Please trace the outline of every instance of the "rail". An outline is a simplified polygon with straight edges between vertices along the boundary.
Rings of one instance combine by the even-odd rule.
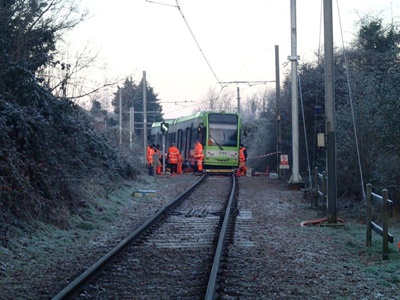
[[[388,198],[388,190],[384,189],[382,191],[382,196],[379,195],[372,192],[372,186],[369,182],[367,185],[367,207],[366,222],[367,228],[366,237],[366,246],[371,248],[372,244],[372,230],[379,234],[383,239],[383,247],[382,256],[383,260],[389,260],[389,247],[388,242],[393,243],[393,235],[389,233],[389,212],[391,217],[393,214],[393,201]],[[381,205],[382,209],[382,226],[379,225],[372,220],[372,213],[373,201]]]
[[[229,226],[230,221],[232,216],[235,217],[234,215],[237,209],[237,203],[235,198],[237,191],[237,182],[236,178],[232,173],[231,177],[233,182],[232,187],[227,205],[226,211],[224,217],[223,222],[219,236],[217,247],[214,258],[212,267],[209,278],[206,294],[204,300],[210,300],[217,299],[218,277],[219,275],[221,262],[225,248],[225,243],[227,238]]]
[[[83,289],[85,285],[92,281],[100,271],[104,269],[116,259],[120,255],[124,252],[125,248],[133,242],[137,240],[159,220],[168,210],[173,208],[176,206],[189,194],[205,179],[206,175],[203,175],[200,179],[187,190],[178,196],[167,206],[157,212],[154,216],[133,232],[125,239],[121,242],[107,254],[101,258],[101,259],[73,281],[51,300],[58,300],[71,299],[79,293]]]

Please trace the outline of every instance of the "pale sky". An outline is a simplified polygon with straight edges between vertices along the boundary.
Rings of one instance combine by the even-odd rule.
[[[176,0],[162,0],[151,2],[144,0],[81,0],[83,5],[88,8],[91,18],[78,26],[71,36],[72,45],[78,49],[89,43],[91,48],[99,52],[103,65],[108,66],[105,71],[99,69],[93,76],[99,81],[115,77],[132,77],[138,83],[146,70],[147,80],[159,96],[166,119],[190,114],[195,104],[205,99],[210,88],[220,92],[218,80],[223,82],[240,81],[275,81],[275,45],[279,46],[282,84],[284,74],[290,71],[290,64],[284,66],[291,51],[290,10],[290,0],[178,0],[184,19],[176,6]],[[341,31],[345,41],[350,41],[356,30],[355,24],[364,14],[377,13],[387,21],[400,22],[400,1],[392,0],[332,0],[335,47],[342,47]],[[314,60],[313,53],[323,46],[322,0],[297,0],[297,52],[301,59],[299,63]],[[245,102],[246,97],[266,88],[265,85],[249,86],[240,83],[241,97]],[[230,85],[229,90],[233,91],[231,100],[236,102],[236,85]],[[275,89],[275,82],[267,83],[267,87]],[[168,4],[163,5],[154,2]]]

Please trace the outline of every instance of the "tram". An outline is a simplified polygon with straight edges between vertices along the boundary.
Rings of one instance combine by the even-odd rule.
[[[165,139],[165,149],[168,149],[171,144],[175,143],[184,159],[183,167],[190,167],[194,168],[196,164],[194,157],[194,147],[197,140],[203,145],[204,155],[203,167],[206,171],[211,170],[235,170],[239,165],[239,156],[240,134],[241,123],[240,116],[234,113],[219,113],[202,111],[193,115],[153,123],[149,137],[149,142],[163,146],[163,134]],[[167,127],[162,128],[163,122]]]

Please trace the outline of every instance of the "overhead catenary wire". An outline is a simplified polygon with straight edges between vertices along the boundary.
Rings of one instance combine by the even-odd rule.
[[[178,2],[178,0],[176,0],[176,6],[178,9],[183,19],[193,38],[198,48],[207,64],[213,75],[217,81],[218,84],[221,85],[222,89],[223,89],[221,82],[216,74],[200,46],[200,45],[195,36],[186,19]]]
[[[236,84],[241,83],[248,84],[248,87],[252,87],[252,86],[261,84],[265,84],[269,82],[276,82],[274,81],[243,81],[231,82],[227,83],[220,80],[210,63],[204,52],[201,47],[188,22],[187,19],[183,13],[181,6],[178,0],[175,0],[175,5],[163,3],[158,1],[146,0],[146,2],[158,4],[177,8],[185,23],[189,31],[197,46],[209,68],[217,82],[217,83],[220,87],[220,90],[216,98],[214,99],[215,101],[219,99],[222,93],[226,87],[230,84]],[[228,94],[232,94],[236,92],[232,92]]]
[[[160,2],[156,1],[146,0],[146,2],[157,4],[163,5],[165,6],[176,7],[176,5],[173,5]]]
[[[176,4],[177,5],[173,5],[160,2],[156,1],[146,0],[146,2],[158,4],[172,7],[176,7],[181,15],[188,29],[198,48],[207,64],[208,67],[212,73],[217,82],[221,87],[221,89],[216,99],[218,99],[222,92],[225,87],[221,82],[216,74],[209,61],[205,55],[190,26],[185,16],[182,11],[181,7],[178,1],[179,0],[175,0]]]

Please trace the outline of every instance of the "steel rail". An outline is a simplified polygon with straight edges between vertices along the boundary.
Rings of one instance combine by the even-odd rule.
[[[220,268],[221,260],[225,247],[225,243],[227,236],[229,224],[229,220],[231,217],[231,213],[233,210],[235,202],[236,186],[236,177],[232,173],[232,180],[233,186],[229,198],[223,222],[221,229],[212,267],[209,278],[206,294],[204,300],[213,300],[217,298],[217,285],[218,275]]]
[[[165,214],[167,210],[171,209],[181,201],[189,194],[204,180],[207,175],[203,174],[201,178],[192,186],[174,199],[171,203],[160,210],[150,219],[148,220],[141,226],[133,232],[108,253],[73,281],[58,294],[52,300],[70,299],[75,296],[105,268],[121,254],[122,254],[126,247],[139,238],[154,224]]]

